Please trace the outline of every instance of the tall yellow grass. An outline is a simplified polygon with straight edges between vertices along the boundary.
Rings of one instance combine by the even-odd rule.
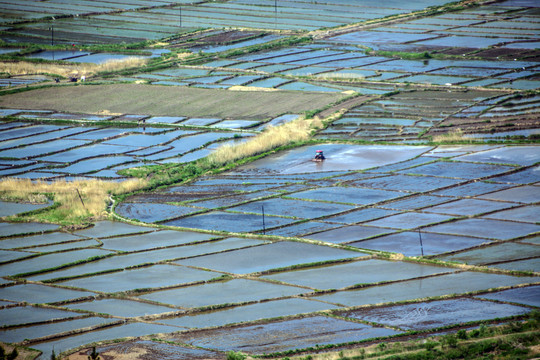
[[[313,131],[321,128],[326,121],[330,121],[341,114],[346,110],[342,110],[323,120],[318,117],[310,119],[300,118],[276,127],[270,126],[258,135],[242,143],[236,144],[227,144],[220,147],[209,156],[209,161],[214,164],[223,164],[262,153],[269,150],[295,142],[308,140],[311,136]]]
[[[464,137],[464,135],[463,131],[459,128],[458,129],[446,133],[441,135],[434,136],[433,138],[433,142],[440,143],[466,142],[473,142],[472,138],[468,138]]]
[[[123,59],[113,59],[101,64],[81,63],[52,64],[50,63],[36,63],[23,61],[17,62],[0,62],[0,72],[8,73],[13,76],[18,75],[53,74],[65,77],[74,76],[90,76],[100,72],[109,71],[116,71],[124,69],[143,66],[147,63],[147,59],[138,57],[130,57]]]
[[[97,180],[78,180],[72,181],[58,180],[53,182],[35,181],[24,179],[7,178],[0,181],[0,193],[2,198],[7,199],[34,202],[43,202],[46,198],[45,194],[51,194],[55,202],[60,204],[58,208],[54,209],[55,215],[50,215],[56,220],[61,220],[67,222],[85,217],[90,217],[93,219],[101,219],[107,216],[106,208],[111,194],[116,195],[133,191],[142,188],[147,184],[146,180],[138,179],[131,179],[121,182],[117,182]]]

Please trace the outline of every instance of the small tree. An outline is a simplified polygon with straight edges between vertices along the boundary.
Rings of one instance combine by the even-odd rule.
[[[98,352],[97,353],[95,345],[92,349],[92,353],[88,356],[88,360],[99,360],[101,359]]]

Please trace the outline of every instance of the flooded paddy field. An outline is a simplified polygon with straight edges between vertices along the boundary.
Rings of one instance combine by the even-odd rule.
[[[0,289],[3,310],[32,312],[27,321],[10,323],[0,334],[5,341],[29,340],[29,346],[45,352],[62,351],[90,342],[165,332],[175,352],[185,353],[181,344],[196,345],[220,358],[217,354],[233,349],[255,354],[354,341],[421,330],[436,329],[464,322],[478,323],[495,318],[523,316],[538,305],[512,293],[534,288],[521,285],[538,283],[537,267],[511,266],[517,262],[538,263],[537,225],[534,220],[535,200],[522,203],[538,182],[537,174],[529,172],[518,184],[505,181],[505,177],[530,168],[538,159],[524,156],[534,146],[497,147],[481,145],[431,146],[322,145],[328,157],[323,165],[301,160],[321,145],[284,151],[222,174],[128,199],[116,208],[122,216],[139,216],[122,205],[151,204],[148,221],[173,226],[167,229],[105,221],[86,229],[66,232],[52,226],[7,229],[0,241],[3,251],[18,255],[14,258],[5,257],[0,269],[5,282]],[[170,205],[159,211],[168,197],[183,201],[183,208],[204,209],[201,205],[219,206],[220,210],[196,215],[184,212],[171,222]],[[489,265],[493,273],[465,271],[455,264]],[[45,320],[31,320],[41,314],[42,304],[55,304],[55,314],[43,314]],[[206,229],[236,232],[235,238],[197,232]],[[251,233],[291,235],[299,240],[260,237]],[[315,311],[341,309],[339,320]],[[423,257],[440,259],[440,265],[421,263]],[[403,254],[391,261],[382,255],[389,253]],[[276,341],[262,344],[258,338],[276,337]],[[52,341],[40,337],[55,333],[62,334]],[[372,306],[405,301],[410,305]],[[529,272],[511,275],[504,272],[509,269]],[[255,325],[261,336],[248,337]],[[478,184],[472,191],[459,191],[470,184]],[[26,208],[7,207],[13,214]],[[114,347],[102,347],[100,351],[113,351]],[[493,303],[487,299],[497,299],[505,303]],[[449,154],[451,162],[439,155]],[[237,197],[243,192],[254,196]],[[308,317],[295,317],[308,312]]]
[[[122,170],[143,165],[185,165],[205,157],[221,145],[245,142],[272,127],[287,123],[319,108],[322,119],[341,109],[341,114],[312,132],[313,141],[271,153],[225,171],[127,196],[112,208],[116,221],[98,221],[84,227],[8,222],[7,216],[46,209],[53,203],[35,205],[0,201],[0,248],[0,340],[40,350],[42,360],[54,351],[86,358],[93,343],[104,358],[124,356],[185,359],[225,359],[231,349],[255,356],[290,351],[317,351],[327,345],[343,348],[356,344],[431,335],[488,324],[522,320],[539,309],[540,260],[538,211],[540,174],[538,145],[538,5],[530,1],[505,1],[430,15],[405,15],[445,1],[393,2],[370,6],[346,0],[328,2],[227,0],[222,2],[192,1],[83,2],[69,9],[61,1],[4,3],[10,9],[0,16],[6,41],[49,43],[53,24],[58,43],[81,45],[165,39],[157,48],[140,50],[150,58],[175,58],[166,66],[119,74],[75,86],[54,86],[51,75],[0,79],[0,88],[21,88],[49,80],[50,87],[0,96],[0,177],[51,180],[80,178],[124,181]],[[48,50],[26,55],[46,61],[99,62],[127,54]],[[451,133],[461,134],[459,141],[445,146],[436,138]],[[291,34],[310,37],[291,45],[271,46],[272,42],[288,41]],[[197,62],[184,61],[177,51],[191,51]],[[317,149],[325,151],[325,162],[311,161]],[[368,22],[388,16],[393,21]]]

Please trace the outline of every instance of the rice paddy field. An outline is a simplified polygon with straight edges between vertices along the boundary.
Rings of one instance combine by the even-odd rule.
[[[530,0],[468,1],[453,5],[438,0],[372,2],[345,0],[306,1],[302,0],[154,1],[2,1],[0,14],[1,42],[0,62],[46,64],[97,64],[130,56],[146,58],[145,66],[69,79],[52,73],[0,74],[0,183],[18,180],[48,183],[82,180],[119,184],[137,174],[155,185],[118,197],[110,195],[102,216],[67,225],[61,221],[36,221],[34,216],[58,207],[53,194],[35,194],[36,201],[19,201],[7,191],[0,190],[0,342],[7,347],[16,346],[24,358],[88,359],[94,346],[102,358],[165,359],[334,359],[386,350],[404,341],[450,352],[464,347],[450,344],[450,339],[470,340],[498,326],[516,327],[537,316],[540,305],[540,225],[539,76],[539,4]],[[257,141],[273,130],[309,122],[307,139],[290,138],[283,146],[265,147],[215,168],[204,168],[218,149],[235,149]],[[529,343],[516,345],[524,359],[538,357],[538,326]],[[162,175],[195,169],[191,177],[160,183]],[[324,162],[311,161],[317,150],[325,152]],[[485,349],[477,358],[495,354]]]

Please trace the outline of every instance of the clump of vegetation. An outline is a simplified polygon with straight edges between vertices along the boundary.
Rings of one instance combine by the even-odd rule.
[[[4,61],[0,62],[0,72],[8,74],[12,76],[19,75],[52,74],[64,77],[71,77],[90,76],[102,72],[109,72],[118,71],[130,68],[137,68],[146,65],[147,59],[139,57],[128,57],[124,59],[112,59],[101,64],[85,63],[71,63],[67,62],[61,64],[57,63],[45,62],[17,61]]]
[[[235,161],[244,158],[262,153],[281,146],[296,142],[308,140],[313,130],[321,127],[323,124],[319,118],[316,117],[312,119],[307,119],[301,118],[291,122],[275,127],[270,126],[259,135],[243,143],[232,145],[227,144],[219,148],[209,156],[210,163],[217,164],[223,164]]]
[[[96,347],[94,346],[91,353],[88,357],[88,360],[101,360],[101,357],[100,357],[98,352],[96,351]]]
[[[10,353],[6,353],[5,349],[1,346],[0,347],[0,360],[15,360],[18,356],[19,355],[17,350],[15,347]]]
[[[454,130],[441,135],[437,135],[433,137],[433,142],[436,143],[453,143],[460,142],[458,143],[469,142],[469,143],[473,142],[472,139],[471,139],[464,137],[464,134],[462,130],[458,128],[458,129]]]
[[[0,198],[9,201],[36,202],[41,203],[52,200],[55,204],[48,208],[30,213],[23,218],[27,220],[65,224],[74,224],[92,220],[98,220],[107,217],[106,208],[111,195],[116,195],[131,192],[143,188],[147,185],[147,181],[143,179],[131,179],[121,182],[117,182],[97,180],[82,180],[70,181],[60,180],[52,182],[34,181],[27,179],[6,178],[0,181]],[[15,217],[10,220],[17,220]]]
[[[246,359],[246,355],[240,352],[237,352],[231,351],[227,353],[227,360],[244,360]]]

